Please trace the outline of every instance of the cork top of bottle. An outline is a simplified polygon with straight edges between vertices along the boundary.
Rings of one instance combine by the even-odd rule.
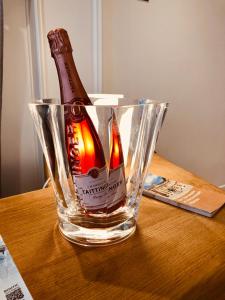
[[[68,52],[72,52],[72,49],[68,34],[66,30],[62,28],[57,28],[59,29],[51,30],[47,35],[51,51],[51,55],[54,57],[55,55]]]

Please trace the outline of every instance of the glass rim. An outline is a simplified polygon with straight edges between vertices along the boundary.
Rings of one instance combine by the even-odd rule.
[[[88,108],[92,107],[109,108],[107,109],[113,108],[115,109],[124,108],[139,107],[155,105],[165,105],[167,106],[171,103],[167,101],[153,100],[149,99],[145,99],[143,100],[147,102],[145,103],[125,104],[97,104],[93,103],[89,105],[85,105],[81,104],[82,105],[66,103],[64,104],[56,103],[52,103],[48,102],[44,103],[41,101],[56,101],[56,99],[52,98],[53,99],[49,98],[50,99],[39,99],[28,103],[28,105],[35,106],[39,106],[66,107],[75,107],[73,106],[82,107],[88,107]]]

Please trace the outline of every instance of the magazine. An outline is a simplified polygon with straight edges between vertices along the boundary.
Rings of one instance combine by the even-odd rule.
[[[224,205],[225,201],[225,193],[221,192],[214,191],[202,188],[201,189],[188,184],[169,179],[156,175],[152,174],[148,174],[145,179],[144,188],[143,194],[150,197],[175,206],[197,213],[205,216],[210,217],[214,216],[219,209]]]
[[[15,264],[0,234],[0,299],[13,300],[19,299],[22,300],[29,300],[33,299],[28,290]]]

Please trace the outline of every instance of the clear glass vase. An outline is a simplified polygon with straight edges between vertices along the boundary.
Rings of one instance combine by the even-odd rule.
[[[50,104],[51,101],[32,103],[29,106],[48,167],[57,203],[57,210],[60,230],[64,237],[70,241],[83,246],[102,246],[116,243],[127,238],[135,231],[139,206],[142,194],[144,178],[149,168],[159,131],[163,122],[168,105],[167,103],[147,100],[143,100],[131,105],[114,106],[104,105],[83,106]]]

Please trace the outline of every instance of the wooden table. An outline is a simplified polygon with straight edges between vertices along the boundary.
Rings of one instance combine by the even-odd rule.
[[[225,299],[225,207],[212,219],[189,212],[143,197],[141,205],[138,223],[138,228],[135,234],[123,243],[108,247],[85,249],[70,243],[61,236],[57,228],[57,221],[54,198],[51,189],[46,189],[7,198],[0,201],[0,231],[34,299],[141,299],[214,299]],[[218,189],[190,173],[155,155],[152,167],[152,172],[198,186],[204,186],[210,189]]]

